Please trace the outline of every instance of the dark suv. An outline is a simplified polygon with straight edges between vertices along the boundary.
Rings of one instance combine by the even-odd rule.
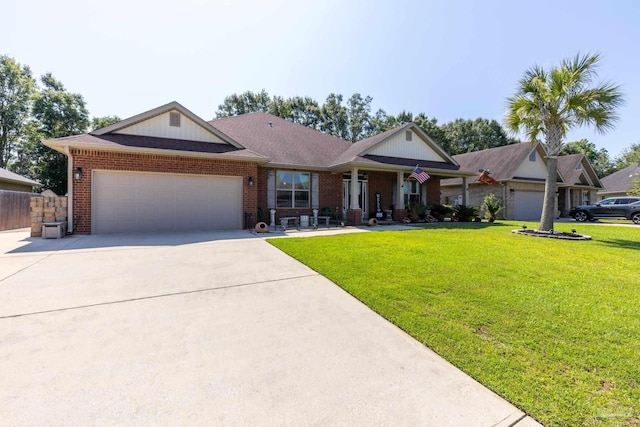
[[[587,220],[592,221],[598,218],[624,218],[632,220],[636,224],[640,224],[640,197],[614,197],[605,199],[593,205],[582,205],[571,209],[569,215],[577,221],[583,222]]]

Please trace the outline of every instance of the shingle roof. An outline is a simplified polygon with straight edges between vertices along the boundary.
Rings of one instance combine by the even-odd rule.
[[[0,168],[0,181],[6,181],[35,186],[40,186],[41,184],[35,181],[15,173],[7,170],[3,168]]]
[[[581,177],[584,173],[591,181],[594,188],[602,188],[602,185],[590,163],[584,154],[578,153],[558,157],[558,171],[561,175],[565,183],[570,186],[575,185],[587,185],[582,182]],[[577,168],[579,164],[581,167]]]
[[[123,134],[110,134],[100,135],[83,134],[72,136],[59,138],[42,142],[46,145],[59,148],[66,145],[93,149],[114,150],[123,151],[139,149],[150,149],[180,151],[205,154],[215,154],[221,157],[261,158],[266,161],[267,159],[251,150],[236,148],[230,145],[224,144],[154,137]]]
[[[329,167],[334,159],[350,147],[352,143],[266,113],[255,112],[238,116],[234,116],[213,120],[208,122],[214,127],[234,139],[241,142],[243,146],[269,157],[271,163],[285,165],[314,168],[321,167]]]
[[[516,170],[528,156],[534,148],[529,142],[515,144],[462,154],[454,155],[453,158],[459,164],[461,169],[475,172],[481,169],[486,169],[490,170],[491,177],[498,181],[512,179]],[[460,185],[462,182],[460,178],[452,178],[442,181],[442,185]],[[468,184],[476,183],[480,173],[478,171],[478,176],[469,178]]]
[[[640,179],[640,163],[636,163],[602,178],[601,180],[604,192],[626,192],[630,189],[632,182],[636,179]]]

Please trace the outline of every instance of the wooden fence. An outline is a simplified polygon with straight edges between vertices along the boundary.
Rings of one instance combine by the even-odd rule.
[[[6,230],[30,227],[31,223],[30,207],[31,193],[6,190],[0,190],[0,230]]]

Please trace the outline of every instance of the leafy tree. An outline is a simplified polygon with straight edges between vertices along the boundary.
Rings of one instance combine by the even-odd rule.
[[[269,112],[269,107],[271,100],[268,93],[264,89],[256,94],[249,90],[240,95],[234,94],[225,98],[222,104],[218,106],[218,110],[216,112],[216,118],[239,115],[254,112]]]
[[[0,167],[5,168],[13,157],[18,144],[24,135],[24,130],[30,111],[31,98],[35,90],[35,82],[28,66],[22,66],[9,56],[1,55],[0,60]]]
[[[414,118],[414,122],[432,139],[442,147],[447,153],[451,154],[450,149],[450,142],[447,136],[442,127],[443,126],[438,125],[436,118],[428,118],[425,113],[420,113]]]
[[[594,168],[598,177],[603,177],[609,174],[613,171],[613,164],[606,149],[597,149],[594,143],[590,142],[586,139],[582,139],[580,140],[566,143],[560,151],[560,155],[581,154],[585,154],[585,155]]]
[[[32,110],[32,122],[29,124],[26,141],[20,149],[19,155],[21,168],[29,169],[28,175],[40,181],[46,189],[50,189],[58,194],[64,194],[67,190],[67,156],[49,148],[40,143],[41,140],[50,139],[84,133],[90,124],[89,117],[84,100],[81,95],[67,92],[62,83],[54,78],[50,72],[41,77],[42,89],[35,95]]]
[[[629,189],[628,194],[631,195],[640,196],[640,174],[635,174],[637,175],[633,181],[632,182],[631,188]]]
[[[348,114],[346,108],[342,105],[343,99],[343,95],[331,93],[326,99],[324,103],[321,107],[322,120],[320,126],[321,131],[342,139],[348,139]]]
[[[372,97],[368,96],[363,98],[359,93],[354,93],[347,101],[347,112],[349,123],[349,139],[352,143],[370,136],[371,130],[371,116],[370,116]]]
[[[465,120],[460,118],[441,126],[446,138],[447,147],[444,147],[447,152],[452,155],[460,154],[508,145],[517,141],[509,138],[507,134],[500,124],[495,120],[491,120],[480,118],[473,120]]]
[[[555,213],[555,208],[557,169],[557,158],[564,144],[564,139],[568,130],[585,125],[593,125],[600,133],[612,128],[617,118],[617,107],[623,103],[623,98],[618,86],[607,83],[600,83],[592,86],[600,58],[598,54],[589,54],[582,56],[578,54],[572,60],[563,60],[560,65],[549,70],[536,66],[525,72],[524,76],[519,82],[516,94],[508,100],[508,114],[505,121],[508,129],[515,133],[523,129],[530,143],[535,143],[540,136],[544,136],[547,153],[547,173],[543,209],[539,229],[545,231],[553,229]]]
[[[321,108],[316,101],[309,97],[302,97],[296,96],[287,100],[290,112],[290,116],[284,118],[296,123],[315,129],[320,129],[321,120],[322,120]]]
[[[120,117],[113,115],[115,116],[111,116],[97,117],[92,118],[90,127],[92,131],[93,130],[99,129],[121,121]]]
[[[635,143],[629,147],[624,149],[616,160],[615,163],[615,170],[623,169],[633,164],[640,163],[640,143]]]

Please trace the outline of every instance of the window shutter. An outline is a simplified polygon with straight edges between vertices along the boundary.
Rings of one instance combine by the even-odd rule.
[[[269,170],[267,178],[267,209],[275,209],[275,185],[276,187],[275,178],[275,170]]]
[[[312,191],[311,198],[312,208],[317,209],[319,209],[319,175],[318,173],[314,173],[312,174],[311,183],[311,187]]]

